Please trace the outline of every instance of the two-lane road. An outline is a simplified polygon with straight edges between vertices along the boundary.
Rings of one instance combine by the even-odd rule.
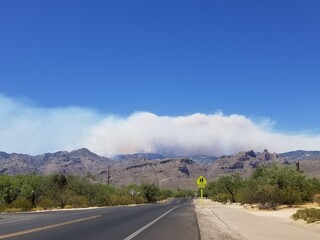
[[[113,239],[111,240],[150,239],[156,240],[167,239],[174,239],[195,240],[199,240],[199,232],[192,199],[175,199],[166,203],[160,204],[152,204],[140,206],[122,207],[115,207],[81,210],[59,211],[36,213],[0,214],[0,239],[21,240],[33,240],[42,239],[51,240],[55,239],[100,240]]]

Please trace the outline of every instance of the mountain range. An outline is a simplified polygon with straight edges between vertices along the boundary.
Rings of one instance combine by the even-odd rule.
[[[112,159],[100,156],[84,148],[70,152],[62,151],[34,156],[22,154],[0,152],[0,174],[8,174],[12,175],[30,173],[47,174],[58,173],[69,174],[89,177],[95,181],[106,182],[109,176],[111,185],[126,185],[134,183],[139,184],[143,182],[150,182],[166,188],[196,188],[195,181],[200,175],[205,176],[208,180],[212,180],[220,176],[234,172],[238,172],[245,177],[250,175],[254,169],[261,165],[275,163],[282,165],[291,165],[295,168],[295,162],[300,161],[300,167],[307,176],[314,177],[320,177],[320,151],[303,151],[301,150],[279,154],[271,153],[266,150],[262,152],[247,151],[232,155],[226,155],[218,157],[203,155],[181,156],[168,156],[152,153],[142,153],[119,155],[113,157]]]

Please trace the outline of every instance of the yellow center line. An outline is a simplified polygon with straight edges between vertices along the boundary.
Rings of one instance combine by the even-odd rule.
[[[75,223],[89,220],[94,219],[102,216],[100,215],[97,215],[89,217],[73,220],[61,223],[50,225],[49,225],[42,227],[35,228],[18,232],[2,235],[0,235],[0,239],[3,239],[27,234],[49,229],[58,227],[66,225]]]

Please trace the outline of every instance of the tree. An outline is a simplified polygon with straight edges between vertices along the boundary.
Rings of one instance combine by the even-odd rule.
[[[51,178],[51,193],[54,198],[53,198],[61,208],[64,208],[66,204],[67,200],[66,190],[68,182],[66,177],[62,174],[53,174]]]
[[[0,178],[0,203],[10,204],[11,203],[19,196],[20,192],[19,183],[18,179],[7,175],[1,175]]]
[[[160,191],[160,189],[154,184],[149,184],[145,183],[141,185],[141,190],[143,195],[148,202],[153,202],[157,200],[157,196],[159,195]]]
[[[41,198],[43,198],[48,190],[49,184],[48,177],[43,176],[35,174],[31,174],[29,175],[18,175],[17,178],[19,179],[20,185],[20,197],[24,198],[25,199],[31,203],[33,207],[36,207],[39,202]]]
[[[218,181],[218,185],[220,185],[222,189],[223,189],[229,193],[231,197],[231,201],[234,203],[236,201],[235,197],[238,191],[241,186],[241,180],[242,180],[239,174],[238,173],[234,173],[234,174],[226,176],[221,177]]]
[[[226,201],[227,199],[231,199],[232,203],[236,201],[236,195],[241,187],[242,185],[242,180],[239,174],[237,173],[233,173],[233,174],[220,177],[217,181],[213,182],[210,182],[208,185],[209,196],[210,196],[219,201]]]
[[[297,171],[293,168],[289,167],[281,167],[277,165],[273,164],[268,166],[262,166],[255,170],[252,175],[250,187],[252,191],[253,197],[252,199],[256,202],[260,202],[263,204],[267,203],[273,208],[280,204],[286,204],[290,205],[307,201],[312,198],[312,193],[310,192],[311,186],[309,180],[306,179],[305,175]]]

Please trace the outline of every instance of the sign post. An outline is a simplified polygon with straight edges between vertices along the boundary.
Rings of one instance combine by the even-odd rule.
[[[206,186],[207,181],[206,180],[203,176],[200,176],[197,180],[197,184],[199,189],[200,187],[201,204],[202,209],[203,207],[203,190]]]
[[[133,189],[130,190],[132,205],[134,203],[133,198],[134,194],[135,196],[136,191]]]

